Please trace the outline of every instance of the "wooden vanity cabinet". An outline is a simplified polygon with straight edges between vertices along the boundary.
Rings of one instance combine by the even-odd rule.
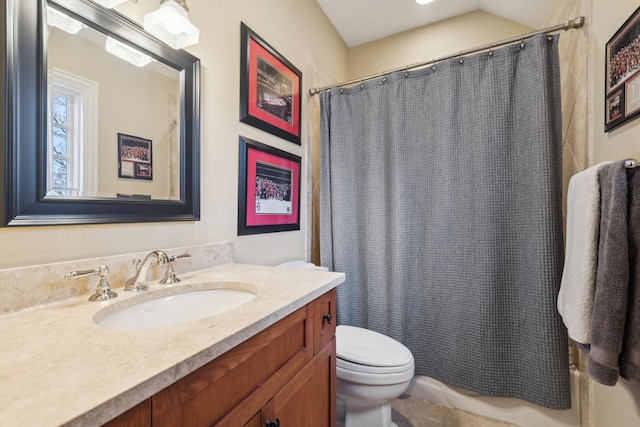
[[[336,384],[335,345],[335,290],[332,290],[284,318],[268,328],[151,397],[151,426],[156,427],[192,427],[206,426],[227,427],[266,427],[268,421],[278,420],[280,427],[335,427],[335,388]],[[125,426],[129,424],[107,424],[111,427]]]
[[[244,402],[233,410],[219,422],[213,425],[217,427],[243,426],[248,427],[269,426],[268,422],[277,420],[279,426],[329,427],[335,425],[335,338],[319,352],[289,381],[285,384],[255,413],[251,413],[251,407],[249,402]]]
[[[138,427],[151,426],[151,398],[149,398],[120,415],[119,416],[103,425],[103,427]]]

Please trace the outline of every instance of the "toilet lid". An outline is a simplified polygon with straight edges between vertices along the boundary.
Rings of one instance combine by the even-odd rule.
[[[358,364],[363,365],[379,367],[390,367],[405,366],[413,361],[413,356],[409,349],[397,341],[385,335],[369,330],[357,327],[342,325],[336,327],[336,352],[337,358]]]

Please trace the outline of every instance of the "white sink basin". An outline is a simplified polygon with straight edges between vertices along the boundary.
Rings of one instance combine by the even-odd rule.
[[[149,294],[141,303],[139,298],[123,301],[123,304],[107,307],[95,314],[93,320],[95,324],[105,327],[116,329],[133,330],[171,326],[223,313],[244,304],[255,297],[255,290],[247,289],[247,285],[243,283],[245,289],[229,288],[197,289],[200,287],[212,287],[208,284],[197,284],[184,289],[175,288]],[[147,298],[160,292],[162,296],[151,299]],[[174,294],[166,295],[167,291]]]

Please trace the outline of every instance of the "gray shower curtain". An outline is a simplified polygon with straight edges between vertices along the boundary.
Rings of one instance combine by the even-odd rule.
[[[337,322],[368,328],[390,335],[412,349],[417,373],[488,395],[522,398],[546,407],[558,409],[570,408],[567,335],[555,307],[563,260],[561,196],[561,113],[557,37],[541,36],[527,40],[523,49],[518,44],[417,70],[397,73],[347,89],[334,88],[321,94],[321,263],[332,270],[346,272],[346,282],[338,287]]]

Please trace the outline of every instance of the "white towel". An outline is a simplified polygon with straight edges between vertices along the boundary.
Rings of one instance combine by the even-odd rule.
[[[600,216],[600,188],[598,180],[598,170],[604,165],[611,162],[603,162],[576,174],[570,179],[567,196],[566,244],[564,269],[557,301],[557,308],[562,317],[570,338],[582,344],[590,344],[591,319],[595,290],[597,263]]]

